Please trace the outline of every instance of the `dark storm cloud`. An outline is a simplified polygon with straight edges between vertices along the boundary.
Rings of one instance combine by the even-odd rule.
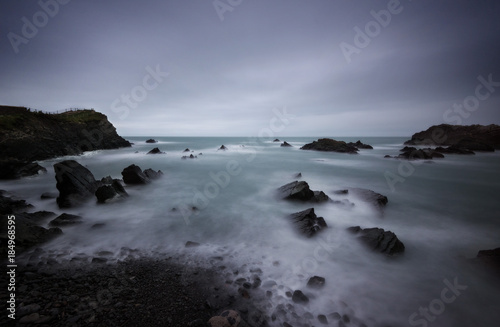
[[[296,117],[280,134],[287,135],[407,135],[432,125],[446,122],[445,112],[474,93],[480,76],[500,81],[499,49],[500,33],[500,5],[492,1],[305,1],[221,0],[216,10],[213,1],[98,1],[61,0],[23,1],[7,0],[0,4],[1,25],[0,102],[4,104],[21,105],[53,111],[71,107],[92,107],[106,114],[122,134],[193,135],[256,135],[274,117],[273,109],[285,108]],[[500,87],[495,88],[462,123],[499,123]],[[356,46],[357,29],[369,34],[368,44],[346,59],[341,44]],[[26,20],[39,25],[36,35],[29,38],[22,35]],[[42,13],[48,10],[54,15],[44,22]],[[389,22],[383,13],[392,11]],[[387,20],[378,23],[375,17]],[[14,34],[24,39],[15,39]]]

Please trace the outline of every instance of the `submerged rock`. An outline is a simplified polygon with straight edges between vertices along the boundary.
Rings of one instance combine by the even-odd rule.
[[[93,175],[89,170],[73,160],[66,160],[61,162],[54,164],[55,176],[57,182],[56,186],[59,191],[59,195],[57,198],[57,203],[60,208],[68,208],[82,204],[84,201],[93,196],[100,184],[95,179]]]
[[[347,153],[356,154],[359,150],[354,146],[350,145],[343,141],[339,141],[327,138],[323,138],[308,144],[307,144],[299,149],[306,150],[312,150],[321,151],[334,152]]]
[[[399,254],[404,252],[405,248],[404,244],[400,241],[394,233],[390,231],[386,231],[380,228],[371,228],[363,229],[359,226],[347,228],[351,233],[359,235],[359,239],[370,248],[375,251],[383,253],[387,255],[392,255]]]
[[[82,217],[80,216],[71,214],[63,213],[57,217],[48,224],[51,226],[58,226],[56,227],[67,226],[82,223]]]
[[[314,208],[310,208],[303,211],[292,214],[289,217],[295,224],[299,232],[308,237],[312,237],[313,236],[322,229],[328,227],[323,217],[317,217],[314,211]]]
[[[329,198],[324,192],[320,191],[314,191],[310,190],[308,183],[304,181],[295,181],[282,186],[278,190],[279,195],[282,199],[291,200],[305,201],[318,202],[324,202],[329,200]]]

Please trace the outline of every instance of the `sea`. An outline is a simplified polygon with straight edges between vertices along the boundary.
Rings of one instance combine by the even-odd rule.
[[[235,279],[244,278],[251,282],[258,276],[262,283],[257,289],[251,290],[252,300],[268,314],[270,326],[282,326],[283,322],[320,326],[318,315],[325,315],[331,326],[496,326],[500,320],[500,288],[498,276],[475,260],[478,250],[500,248],[500,152],[452,155],[430,161],[409,161],[383,157],[397,155],[407,137],[332,137],[347,142],[361,141],[374,147],[351,154],[300,150],[300,146],[318,139],[314,137],[280,137],[280,143],[271,138],[245,137],[137,137],[124,137],[134,144],[129,148],[87,152],[82,155],[57,158],[38,162],[47,169],[47,173],[14,181],[0,181],[0,189],[7,190],[34,205],[33,211],[65,212],[82,216],[83,224],[63,228],[64,234],[34,251],[24,254],[24,260],[70,262],[77,260],[91,262],[92,258],[105,257],[109,263],[140,257],[177,257],[184,264],[217,268],[222,278],[235,287]],[[100,205],[93,200],[77,208],[59,209],[54,199],[42,200],[39,196],[45,192],[57,192],[53,164],[65,159],[74,159],[89,169],[97,179],[107,176],[122,178],[121,171],[131,164],[163,171],[162,178],[142,186],[125,186],[130,197]],[[404,255],[388,256],[372,251],[346,229],[352,226],[377,227],[395,233],[405,246]],[[312,190],[323,191],[336,202],[322,203],[287,202],[276,195],[278,187],[296,180],[306,181]],[[313,207],[329,226],[310,238],[300,235],[288,215]],[[387,196],[389,203],[381,210],[353,193],[337,194],[337,190],[366,188]],[[311,276],[325,277],[325,286],[317,290],[305,286]],[[300,289],[309,299],[309,303],[295,304],[289,294]],[[146,154],[157,146],[164,154]],[[185,247],[187,241],[200,243],[198,247]],[[287,141],[293,147],[280,147],[282,141]],[[156,144],[145,143],[150,138],[158,140]],[[181,159],[192,154],[195,158]],[[228,150],[219,150],[223,144]]]

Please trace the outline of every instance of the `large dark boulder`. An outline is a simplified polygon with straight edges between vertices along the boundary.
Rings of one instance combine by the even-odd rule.
[[[47,172],[46,169],[35,162],[30,162],[17,160],[13,159],[14,160],[0,160],[0,180],[20,179],[19,178],[31,176]]]
[[[280,198],[288,200],[304,201],[319,202],[324,202],[329,200],[329,198],[324,192],[320,191],[312,191],[309,186],[307,182],[303,181],[295,181],[282,186],[277,190]]]
[[[351,233],[359,235],[359,239],[366,245],[373,250],[380,252],[387,255],[391,255],[400,254],[404,252],[405,248],[404,244],[400,241],[394,233],[390,231],[386,231],[380,228],[371,228],[363,229],[358,226],[354,227],[351,227],[348,229]]]
[[[334,152],[347,153],[356,154],[359,149],[354,146],[350,145],[343,141],[339,141],[327,138],[323,138],[305,145],[300,149],[305,150],[310,150],[323,151]]]
[[[125,184],[146,184],[150,182],[150,180],[143,172],[140,167],[134,164],[132,164],[124,169],[121,173],[123,177],[123,180]]]
[[[313,236],[322,229],[328,227],[323,217],[317,217],[314,211],[314,208],[310,208],[303,211],[292,214],[288,217],[294,222],[298,231],[302,234],[308,237],[312,237]]]
[[[99,186],[101,184],[96,181],[93,175],[89,170],[73,160],[65,160],[54,165],[54,169],[56,174],[55,178],[57,182],[56,186],[59,191],[59,195],[57,199],[57,202],[60,208],[67,208],[79,205],[86,201],[88,198],[92,197]]]

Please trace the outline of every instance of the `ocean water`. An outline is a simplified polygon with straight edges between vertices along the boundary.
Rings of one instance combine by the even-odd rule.
[[[294,146],[284,149],[270,139],[236,138],[154,137],[158,144],[145,144],[146,137],[126,137],[135,145],[131,148],[90,152],[81,156],[60,158],[39,162],[49,173],[16,181],[0,182],[0,187],[25,199],[39,210],[74,213],[85,217],[82,225],[64,228],[64,235],[42,246],[45,251],[38,260],[54,259],[61,262],[77,259],[90,261],[92,257],[105,256],[112,262],[134,256],[159,256],[180,255],[185,264],[221,266],[221,277],[230,280],[246,276],[250,281],[259,267],[262,282],[275,281],[277,286],[259,289],[272,291],[271,298],[253,290],[253,300],[271,315],[279,305],[294,305],[284,317],[278,315],[273,324],[280,327],[283,321],[320,325],[316,315],[336,313],[349,315],[350,326],[494,326],[500,319],[499,280],[471,261],[479,250],[500,247],[500,153],[478,153],[472,156],[449,155],[431,162],[413,162],[383,158],[387,154],[396,156],[406,138],[363,137],[360,141],[373,145],[374,150],[362,150],[356,155],[299,150],[301,146],[318,138],[307,137],[281,138]],[[163,171],[164,177],[146,186],[126,186],[130,198],[101,205],[91,201],[84,206],[64,211],[59,209],[54,200],[40,200],[42,192],[57,192],[52,165],[63,159],[75,159],[90,170],[97,179],[108,175],[121,179],[121,170],[131,164]],[[368,250],[345,229],[351,226],[378,227],[394,232],[407,248],[403,256],[388,257]],[[276,198],[276,188],[295,180],[298,172],[313,190],[322,190],[334,200],[348,200],[355,205],[291,203]],[[298,234],[286,216],[311,207],[327,221],[328,227],[309,240]],[[387,195],[389,202],[382,212],[353,194],[338,195],[333,192],[348,188],[364,188]],[[300,289],[311,298],[307,305],[294,304],[285,291]],[[319,291],[306,288],[307,279],[316,275],[326,278],[325,287]],[[145,155],[153,147],[158,147],[167,154]],[[185,248],[186,241],[200,242],[200,247]],[[181,156],[192,154],[198,159],[181,160]],[[337,327],[338,321],[330,315],[330,324]],[[91,228],[95,223],[105,223],[100,229]],[[359,138],[335,138],[355,142]],[[217,151],[223,143],[228,151]],[[187,147],[194,152],[182,153]],[[23,256],[28,261],[30,252]]]

